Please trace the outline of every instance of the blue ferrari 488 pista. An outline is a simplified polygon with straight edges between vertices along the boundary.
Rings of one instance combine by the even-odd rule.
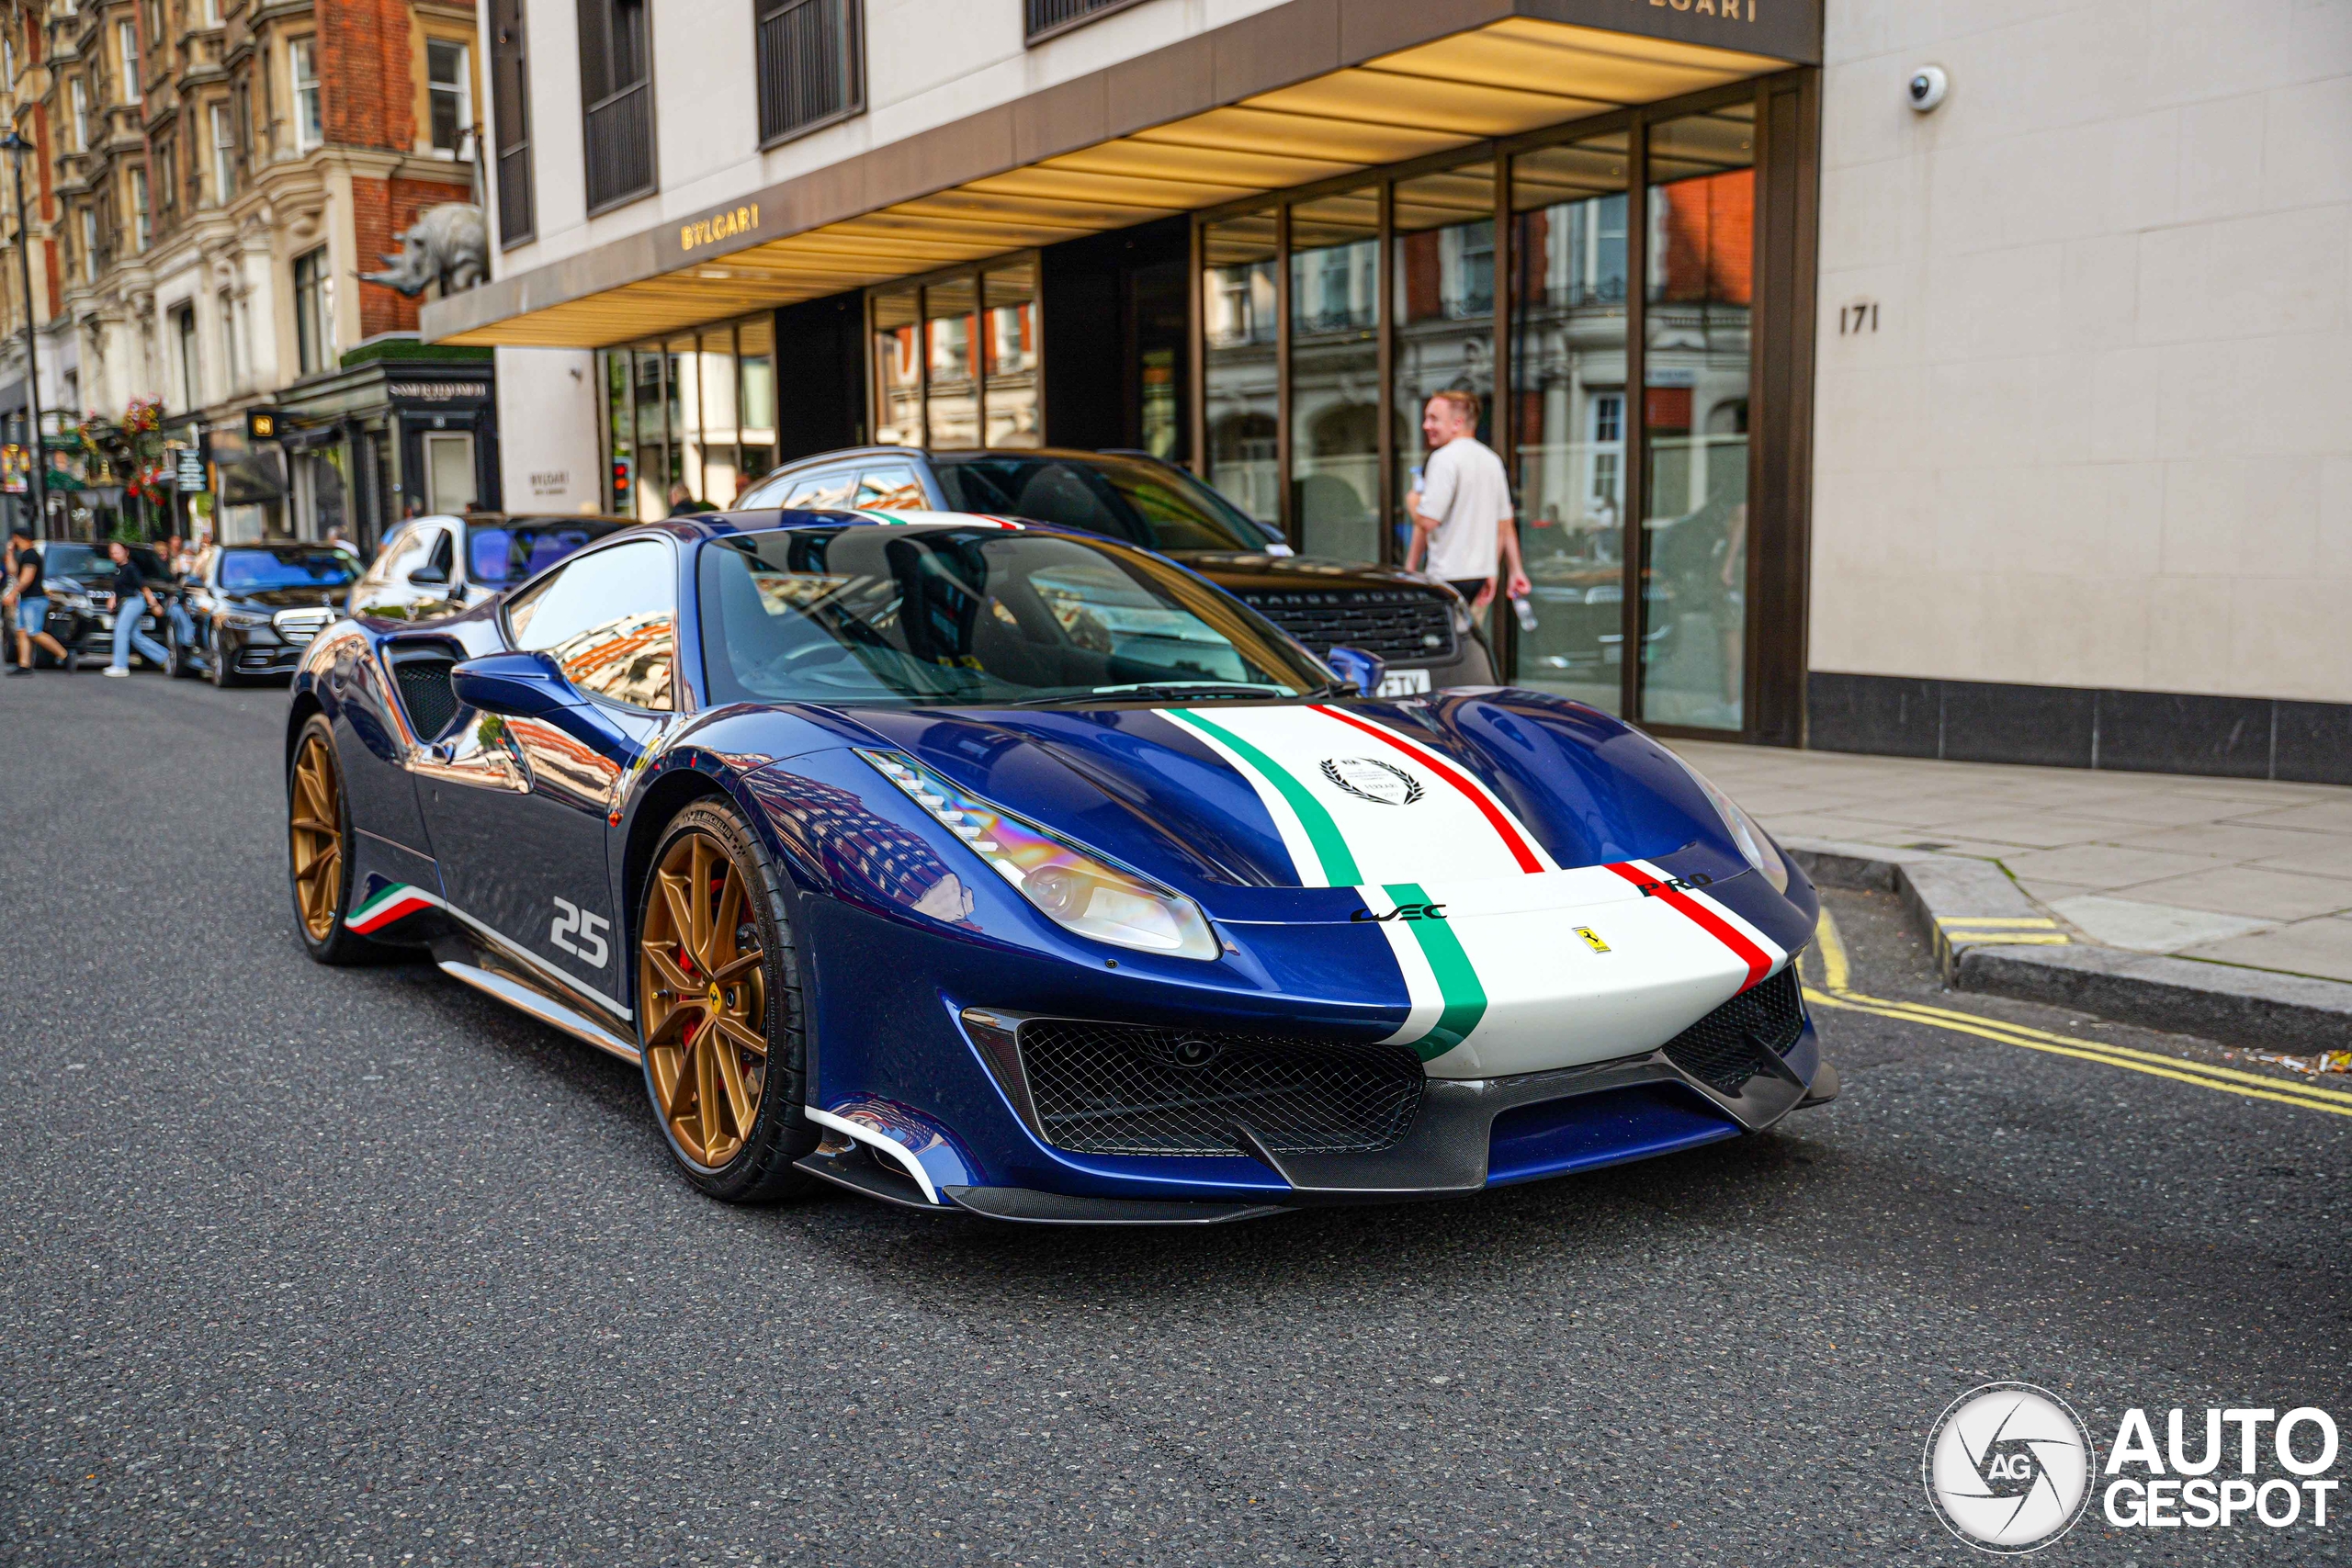
[[[922,1210],[1050,1223],[1210,1223],[1302,1205],[1460,1194],[1751,1134],[1835,1093],[1794,972],[1818,916],[1813,887],[1741,810],[1647,736],[1583,705],[1509,688],[1374,702],[1379,660],[1347,649],[1319,658],[1212,584],[1152,553],[1075,533],[966,514],[763,512],[673,521],[605,537],[496,601],[432,623],[345,620],[314,640],[295,682],[287,742],[292,901],[302,938],[320,962],[348,963],[384,944],[425,949],[445,973],[640,1066],[657,1122],[687,1179],[726,1201],[770,1201],[828,1182]]]

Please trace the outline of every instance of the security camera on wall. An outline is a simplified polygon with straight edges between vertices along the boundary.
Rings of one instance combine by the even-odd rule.
[[[1918,68],[1910,75],[1906,84],[1907,100],[1912,110],[1924,114],[1934,109],[1944,101],[1949,86],[1947,74],[1941,67],[1929,65]]]

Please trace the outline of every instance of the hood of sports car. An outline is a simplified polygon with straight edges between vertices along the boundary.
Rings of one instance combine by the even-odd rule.
[[[1453,880],[1645,860],[1680,851],[1713,852],[1727,876],[1745,867],[1719,819],[1688,775],[1649,739],[1593,710],[1525,695],[1496,694],[1393,704],[1209,704],[1176,708],[1122,705],[1097,709],[858,710],[848,716],[964,788],[1219,906],[1218,889],[1351,886],[1362,881]]]

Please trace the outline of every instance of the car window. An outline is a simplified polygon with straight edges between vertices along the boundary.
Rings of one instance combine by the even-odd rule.
[[[404,573],[421,555],[424,547],[420,531],[410,529],[394,536],[386,545],[381,554],[361,577],[360,585],[368,588],[380,587],[391,581],[396,573]]]
[[[857,510],[931,510],[931,502],[914,469],[901,463],[868,468],[861,474],[851,505]]]
[[[787,509],[837,509],[849,507],[856,488],[854,470],[830,470],[823,472],[801,476],[791,480],[780,505]]]
[[[667,547],[654,540],[628,543],[579,558],[521,594],[508,609],[508,624],[516,648],[550,653],[574,685],[590,694],[637,707],[666,711],[673,708],[676,611],[674,576]]]
[[[1197,578],[1146,555],[1069,536],[967,525],[804,527],[725,538],[704,547],[696,573],[709,699],[889,705],[1077,701],[1163,686],[1291,697],[1324,686],[1329,679],[1296,645]]]
[[[1156,464],[1108,455],[1078,458],[1012,454],[943,461],[936,467],[941,487],[950,509],[1028,519],[1126,540],[1164,551],[1261,551],[1270,541],[1218,497],[1185,475]]]
[[[495,588],[526,580],[620,527],[611,522],[554,521],[470,526],[468,531],[468,566],[470,581]]]
[[[255,592],[300,587],[336,587],[353,583],[357,574],[353,558],[333,547],[323,547],[310,550],[227,549],[220,557],[218,582],[224,590]]]

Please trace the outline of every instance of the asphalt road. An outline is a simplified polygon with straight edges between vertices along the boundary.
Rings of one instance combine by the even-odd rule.
[[[1920,1445],[1937,1412],[1973,1384],[2014,1377],[2059,1390],[2105,1443],[2125,1406],[2319,1404],[2352,1416],[2346,1224],[2352,1118],[1865,1011],[1822,1014],[1846,1096],[1760,1139],[1443,1205],[1312,1213],[1204,1232],[1053,1233],[924,1219],[843,1197],[748,1213],[710,1204],[671,1177],[635,1072],[413,965],[334,973],[311,965],[289,931],[278,771],[284,695],[87,675],[1,683],[0,1043],[8,1067],[0,1122],[0,1561],[49,1563],[1822,1563],[1982,1561],[1946,1534],[1921,1500]],[[1857,987],[2190,1060],[2225,1061],[2214,1047],[1937,990],[1917,947],[1883,899],[1838,896]],[[2094,1513],[2045,1562],[2343,1562],[2338,1530],[2110,1531]]]

